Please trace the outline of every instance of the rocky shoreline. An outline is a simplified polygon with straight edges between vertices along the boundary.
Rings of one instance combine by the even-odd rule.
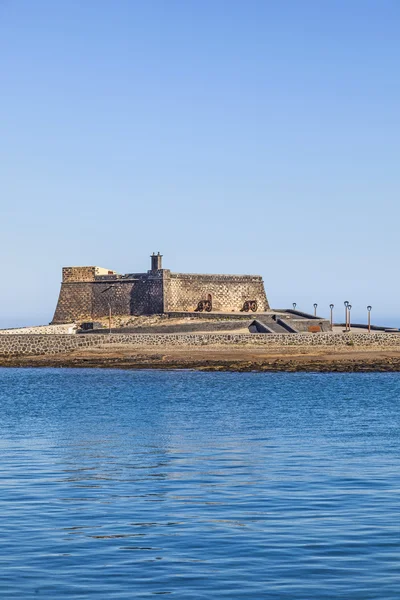
[[[127,348],[103,349],[87,349],[67,354],[60,354],[53,356],[38,355],[34,356],[16,356],[8,358],[0,358],[0,367],[32,367],[134,369],[189,369],[202,371],[263,372],[400,372],[400,350],[396,348],[374,349],[360,349],[304,348],[292,349],[288,348],[262,349],[237,348],[228,350],[224,346],[194,350],[193,348],[165,349],[155,352],[154,348],[132,350]]]

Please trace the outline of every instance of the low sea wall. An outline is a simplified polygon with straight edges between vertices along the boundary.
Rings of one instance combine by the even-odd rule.
[[[28,327],[14,328],[4,329],[0,329],[0,335],[21,335],[42,334],[51,335],[68,334],[72,334],[76,333],[77,328],[75,324],[71,323],[72,324],[48,325],[34,326]]]
[[[53,355],[73,352],[77,350],[115,346],[125,346],[135,348],[155,348],[215,346],[277,347],[298,346],[322,346],[337,347],[352,346],[361,348],[376,347],[374,348],[400,347],[400,333],[352,333],[332,334],[328,333],[272,334],[230,334],[226,333],[192,334],[112,334],[90,335],[14,335],[0,336],[0,357],[7,357],[27,355]]]

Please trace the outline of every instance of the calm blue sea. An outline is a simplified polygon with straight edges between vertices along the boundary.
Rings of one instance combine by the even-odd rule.
[[[400,374],[195,373],[185,372],[48,369],[0,369],[0,596],[6,598],[142,599],[164,594],[176,600],[215,599],[280,599],[289,600],[360,599],[400,599]]]

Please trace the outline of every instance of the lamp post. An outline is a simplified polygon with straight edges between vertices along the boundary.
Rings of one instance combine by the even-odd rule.
[[[111,296],[109,293],[107,296],[107,300],[109,311],[109,334],[111,334],[112,313]],[[112,290],[114,290],[114,286],[110,286],[100,292],[102,293],[109,292]]]
[[[350,304],[349,303],[347,307],[348,315],[348,331],[352,330],[351,329],[350,316],[350,312],[352,308],[352,305]]]
[[[316,303],[313,304],[314,310],[314,315],[316,318],[317,314],[317,310],[318,304]]]
[[[349,301],[345,301],[344,303],[345,309],[345,329],[347,332],[348,324],[348,312],[347,308],[349,304]]]
[[[370,305],[367,306],[368,316],[368,331],[370,334],[371,330],[371,314],[372,306]]]
[[[331,332],[333,329],[333,312],[334,304],[330,304],[329,306],[330,310],[330,320]]]
[[[296,302],[293,302],[292,307],[293,305],[293,310],[296,310],[296,306],[297,306]]]

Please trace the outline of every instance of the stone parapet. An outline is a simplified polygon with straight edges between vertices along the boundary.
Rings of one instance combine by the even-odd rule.
[[[82,267],[64,267],[62,270],[62,277],[63,283],[78,282],[89,282],[94,281],[97,276],[116,276],[115,271],[106,269],[101,267],[93,266],[86,266]]]

